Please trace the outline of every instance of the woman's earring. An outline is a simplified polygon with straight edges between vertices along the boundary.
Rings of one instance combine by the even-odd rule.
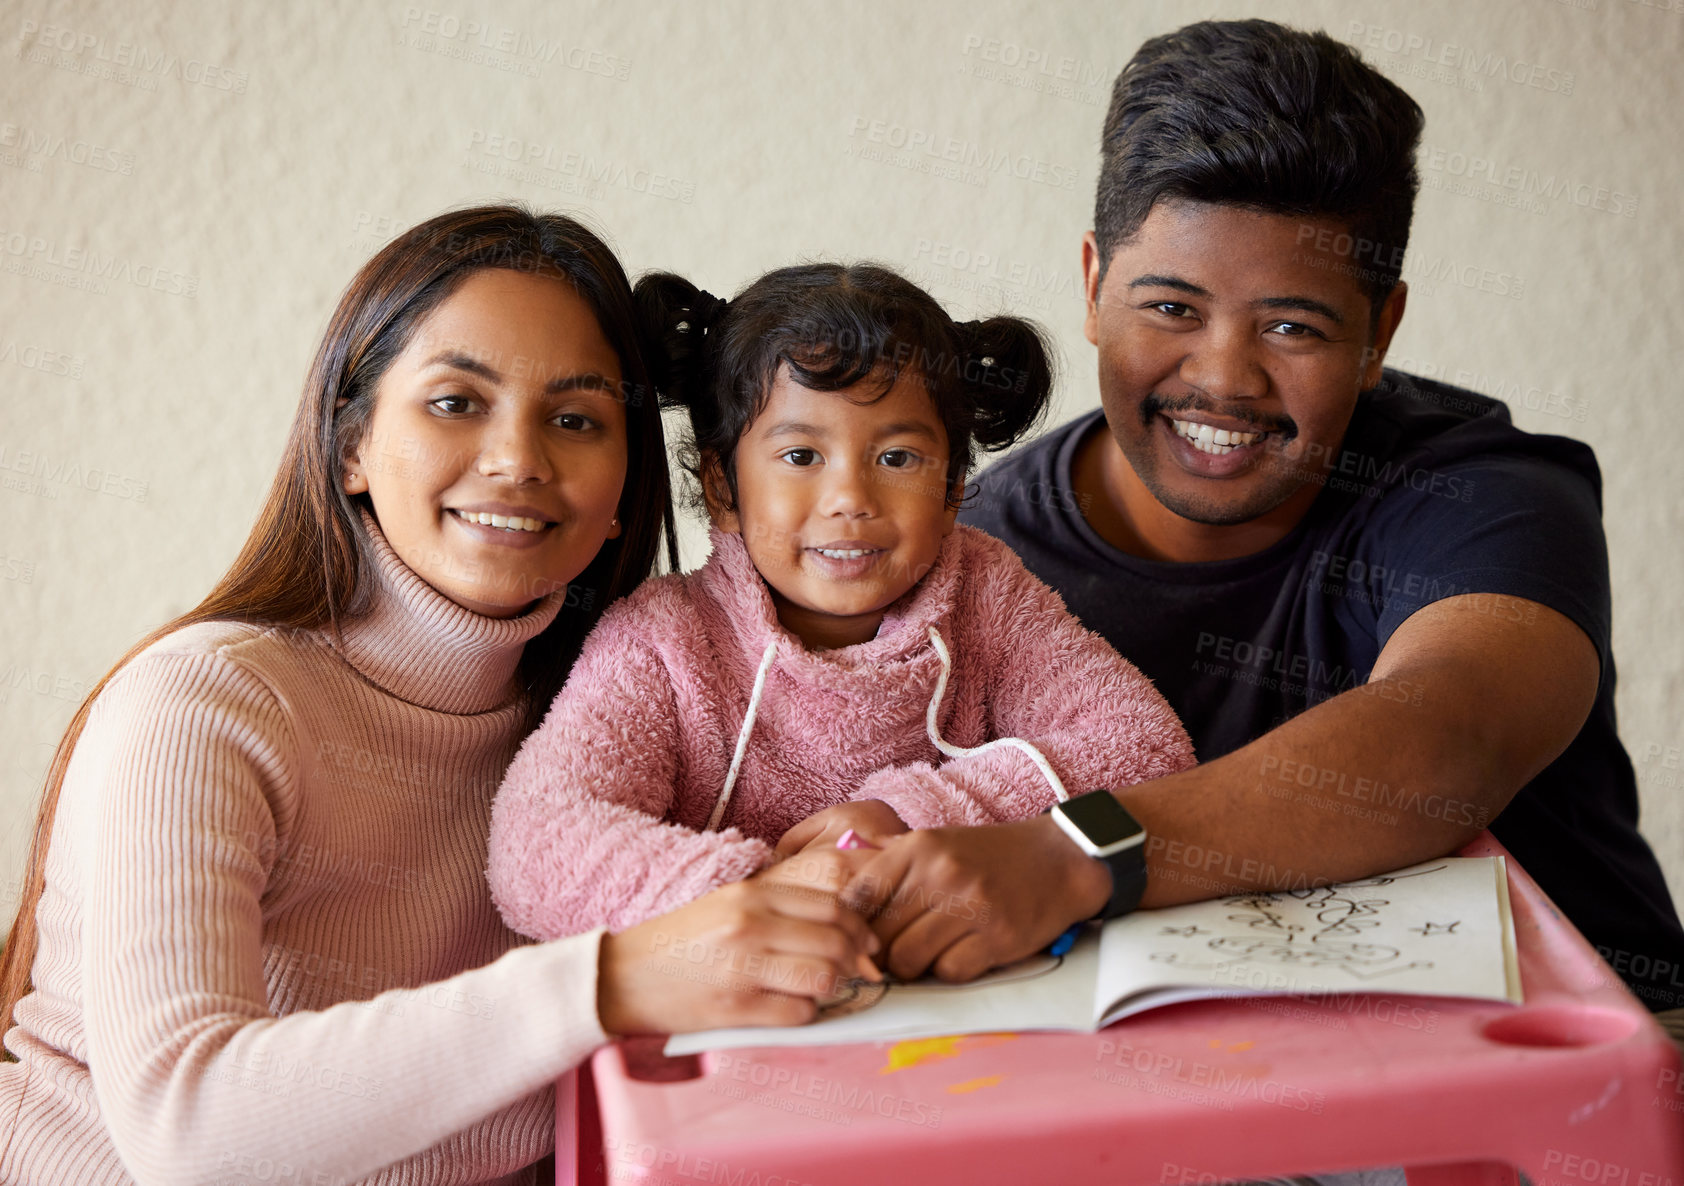
[[[619,518],[616,516],[611,519],[610,528],[607,538],[616,538],[622,533],[622,528]]]
[[[342,484],[346,494],[351,495],[359,494],[367,491],[368,487],[366,479],[362,474],[354,471],[349,471],[344,476]]]

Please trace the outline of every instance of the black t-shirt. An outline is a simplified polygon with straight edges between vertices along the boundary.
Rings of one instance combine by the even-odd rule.
[[[1180,564],[1139,559],[1108,544],[1086,522],[1071,477],[1076,450],[1091,432],[1107,430],[1098,411],[1064,425],[984,472],[978,493],[960,518],[1007,542],[1087,626],[1105,637],[1153,680],[1186,722],[1201,761],[1223,756],[1326,698],[1367,682],[1378,653],[1398,626],[1423,605],[1457,594],[1491,594],[1475,605],[1516,620],[1526,613],[1518,598],[1555,609],[1582,627],[1601,653],[1601,681],[1593,711],[1566,751],[1515,796],[1490,829],[1652,1010],[1684,1006],[1684,936],[1658,864],[1637,829],[1638,804],[1633,768],[1616,734],[1608,568],[1600,505],[1600,474],[1591,448],[1568,438],[1527,433],[1513,427],[1506,406],[1469,391],[1387,370],[1379,387],[1363,394],[1324,488],[1298,527],[1265,551],[1227,561]],[[1280,770],[1278,791],[1363,819],[1419,812],[1468,824],[1483,824],[1478,808],[1419,787],[1395,787],[1345,771]],[[1400,682],[1390,690],[1399,700],[1427,694]]]

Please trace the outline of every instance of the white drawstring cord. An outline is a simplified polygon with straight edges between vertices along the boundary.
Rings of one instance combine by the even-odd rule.
[[[1031,759],[1054,790],[1060,801],[1067,800],[1069,796],[1061,780],[1046,759],[1034,745],[1024,739],[1013,737],[1000,738],[975,747],[953,746],[941,737],[937,724],[937,716],[950,674],[951,662],[945,643],[936,627],[928,627],[928,634],[942,666],[926,715],[927,734],[938,751],[949,757],[972,756],[1000,746],[1016,747]],[[750,699],[723,788],[704,830],[713,831],[719,826],[731,798],[757,714],[768,672],[776,653],[775,637],[765,649],[755,677]]]
[[[1024,739],[1013,737],[1000,738],[975,747],[962,747],[951,745],[941,738],[937,725],[937,716],[949,676],[951,664],[945,643],[936,627],[932,625],[927,630],[941,663],[941,672],[926,714],[927,734],[939,752],[949,757],[962,757],[975,755],[997,747],[1006,746],[1020,749],[1032,760],[1054,790],[1060,802],[1070,798],[1061,780],[1046,759],[1034,745]]]
[[[761,699],[767,674],[775,656],[777,643],[774,637],[765,649],[755,677],[750,700],[738,737],[735,750],[722,791],[704,830],[711,831],[716,829],[723,817],[733,791],[746,750]]]

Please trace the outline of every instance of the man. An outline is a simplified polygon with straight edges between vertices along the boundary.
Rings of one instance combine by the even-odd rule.
[[[1411,98],[1328,36],[1250,21],[1196,24],[1146,43],[1117,79],[1106,123],[1094,230],[1083,241],[1088,337],[1098,349],[1103,410],[1063,426],[988,472],[965,519],[1009,542],[1076,613],[1151,677],[1184,717],[1203,764],[1190,772],[1115,791],[1114,837],[1144,827],[1147,907],[1245,889],[1298,887],[1366,875],[1452,852],[1487,825],[1653,1010],[1683,1005],[1684,936],[1656,861],[1637,831],[1634,774],[1615,732],[1609,589],[1597,466],[1588,446],[1515,430],[1503,405],[1468,392],[1381,369],[1408,295],[1399,277],[1418,182],[1413,164],[1423,116]],[[966,978],[1046,944],[1071,922],[1134,905],[1112,862],[1091,859],[1070,822],[1047,816],[1032,822],[915,833],[893,842],[854,879],[852,899],[871,911],[899,895],[877,924],[892,971]],[[927,908],[957,895],[987,903],[986,911]]]

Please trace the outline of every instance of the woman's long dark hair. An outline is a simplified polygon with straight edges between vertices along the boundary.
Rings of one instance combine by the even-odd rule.
[[[536,723],[560,687],[586,635],[608,603],[629,591],[651,572],[665,534],[668,563],[678,567],[669,478],[660,414],[646,367],[630,286],[620,263],[598,236],[572,218],[507,206],[489,206],[448,213],[421,223],[393,240],[362,267],[343,294],[313,361],[274,483],[257,521],[233,565],[198,606],[148,634],[124,655],[83,700],[57,748],[47,774],[17,916],[0,959],[0,1033],[11,1027],[13,1007],[27,991],[37,944],[35,917],[62,779],[93,702],[115,672],[157,639],[185,626],[219,619],[332,632],[366,608],[368,587],[363,577],[371,562],[359,509],[367,496],[349,497],[340,486],[341,460],[360,442],[371,417],[378,380],[407,344],[417,325],[469,275],[488,268],[528,271],[565,279],[590,307],[621,362],[628,433],[628,467],[619,506],[622,534],[607,542],[574,584],[580,593],[524,650],[517,673],[529,696],[528,727]]]

